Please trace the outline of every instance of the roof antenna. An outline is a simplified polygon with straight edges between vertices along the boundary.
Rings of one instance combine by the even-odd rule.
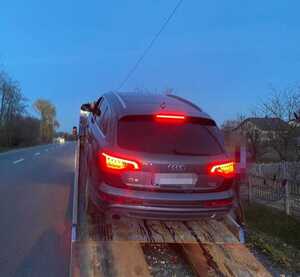
[[[165,109],[166,107],[166,103],[164,102],[163,101],[160,105],[161,110],[162,109]]]

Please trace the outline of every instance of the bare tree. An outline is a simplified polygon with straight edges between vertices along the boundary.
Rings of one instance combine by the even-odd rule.
[[[26,111],[25,99],[22,94],[19,84],[16,82],[11,80],[7,74],[1,71],[0,76],[0,144],[7,146],[14,144],[14,139],[17,135],[17,131],[15,122],[19,120],[20,116],[25,115]]]
[[[221,128],[223,131],[224,132],[230,132],[237,128],[246,118],[246,116],[242,114],[238,114],[236,117],[236,119],[227,120],[222,123]]]
[[[280,119],[281,121],[274,122],[272,128],[273,126],[274,131],[269,133],[269,146],[277,153],[281,160],[287,160],[295,157],[294,153],[295,154],[297,150],[297,137],[299,133],[299,127],[297,127],[297,124],[293,124],[294,114],[299,112],[300,104],[300,92],[299,88],[290,88],[282,90],[276,90],[275,88],[271,88],[272,92],[270,95],[268,100],[262,103],[260,107],[260,111],[264,116],[274,118]]]
[[[260,132],[255,128],[250,127],[246,124],[242,124],[241,127],[242,133],[245,139],[247,148],[249,149],[252,156],[253,161],[256,161],[260,159],[264,154],[268,152],[268,148],[265,142],[262,138]]]
[[[56,109],[55,107],[50,101],[42,99],[39,99],[34,102],[34,107],[36,111],[40,114],[41,119],[40,134],[42,142],[51,142],[53,138],[55,128],[59,126],[59,124],[57,120],[56,119]]]
[[[0,95],[1,99],[0,106],[0,127],[1,127],[3,123],[2,119],[4,110],[5,100],[5,95],[4,90],[6,82],[6,78],[4,77],[6,77],[4,72],[0,72]]]
[[[294,113],[299,111],[300,105],[300,91],[299,87],[293,88],[289,88],[278,90],[271,86],[271,93],[269,97],[266,101],[262,103],[260,107],[260,111],[263,115],[271,117],[279,118],[284,121],[289,122],[294,119]]]
[[[227,148],[233,150],[234,148],[243,144],[245,145],[251,154],[253,160],[257,160],[266,152],[266,148],[258,130],[249,125],[249,121],[246,119],[246,115],[240,114],[233,120],[227,120],[220,126],[224,134],[225,144]]]

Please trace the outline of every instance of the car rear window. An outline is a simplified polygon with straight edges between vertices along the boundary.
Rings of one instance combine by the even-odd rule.
[[[118,145],[122,148],[129,150],[152,153],[188,155],[214,155],[221,154],[223,151],[217,139],[212,133],[212,129],[216,128],[214,121],[205,119],[194,120],[186,121],[181,123],[167,122],[160,122],[153,119],[153,117],[146,117],[128,116],[120,119],[118,126]]]

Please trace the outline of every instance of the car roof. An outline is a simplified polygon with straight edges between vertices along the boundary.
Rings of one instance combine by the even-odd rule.
[[[182,114],[189,116],[205,118],[211,119],[211,117],[200,108],[191,102],[183,98],[176,95],[170,94],[163,94],[132,92],[110,92],[103,95],[108,99],[114,110],[117,114],[118,118],[129,115],[142,115],[163,113]]]

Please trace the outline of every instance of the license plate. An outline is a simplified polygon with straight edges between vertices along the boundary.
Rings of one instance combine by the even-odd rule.
[[[154,184],[160,186],[185,186],[194,186],[197,182],[197,175],[195,174],[166,174],[162,173],[160,174],[155,174],[154,180]]]

